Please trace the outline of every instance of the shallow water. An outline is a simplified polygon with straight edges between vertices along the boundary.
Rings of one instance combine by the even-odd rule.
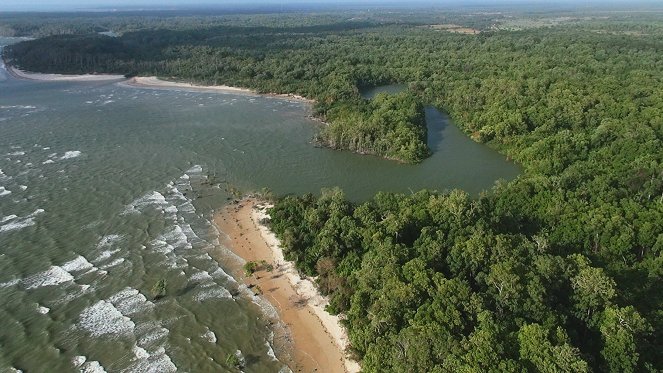
[[[218,243],[218,234],[210,224],[211,213],[226,202],[228,184],[247,191],[268,187],[277,194],[317,192],[323,187],[342,186],[350,199],[361,200],[380,190],[406,192],[426,187],[440,190],[459,187],[476,194],[500,178],[515,178],[519,169],[498,154],[468,139],[441,113],[428,108],[431,146],[435,155],[418,166],[407,166],[377,158],[315,148],[309,143],[319,124],[306,118],[310,108],[296,101],[182,90],[159,90],[124,87],[113,82],[37,82],[12,79],[0,68],[0,300],[0,372],[12,367],[26,371],[160,371],[224,371],[226,356],[240,350],[250,372],[277,372],[285,365],[273,359],[271,336],[265,314],[273,311],[258,308],[247,290],[239,286],[207,252],[216,249],[233,259]],[[167,279],[168,296],[155,302],[150,295],[151,287],[161,278]],[[13,41],[0,37],[0,44]]]

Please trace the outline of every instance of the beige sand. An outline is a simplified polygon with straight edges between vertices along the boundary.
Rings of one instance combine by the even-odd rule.
[[[217,85],[209,86],[197,85],[189,83],[168,81],[153,76],[151,77],[134,77],[122,83],[123,85],[142,88],[177,88],[198,90],[207,91],[214,91],[218,92],[254,96],[262,96],[289,99],[311,103],[314,102],[302,96],[291,94],[260,94],[253,90],[249,89],[223,85]]]
[[[257,92],[247,89],[222,85],[216,86],[206,86],[196,85],[188,83],[168,81],[162,80],[154,76],[151,77],[134,77],[123,83],[123,84],[135,87],[146,88],[179,88],[201,90],[217,91],[227,93],[240,94],[257,95]]]
[[[214,217],[214,221],[218,228],[229,236],[226,244],[236,254],[247,261],[265,261],[275,267],[271,272],[259,271],[252,276],[245,278],[247,284],[259,286],[265,298],[278,309],[280,318],[288,327],[294,344],[292,353],[294,360],[291,369],[295,372],[326,372],[335,373],[345,372],[354,373],[360,370],[359,365],[345,356],[344,351],[348,341],[346,332],[339,322],[339,318],[324,311],[327,300],[319,294],[316,287],[310,280],[301,278],[292,263],[285,261],[277,239],[261,222],[266,216],[265,205],[254,199],[246,199],[237,204],[226,207]]]
[[[124,75],[96,74],[74,75],[53,74],[49,74],[26,72],[11,66],[7,66],[7,70],[14,78],[43,81],[107,81],[125,79]]]

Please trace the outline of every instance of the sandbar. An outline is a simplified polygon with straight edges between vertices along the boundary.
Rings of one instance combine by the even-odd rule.
[[[27,72],[12,66],[6,65],[6,69],[14,78],[41,81],[79,81],[83,82],[88,81],[103,81],[122,80],[126,77],[122,75],[102,74],[67,75],[65,74],[51,74]]]
[[[122,85],[140,88],[169,89],[183,89],[203,91],[213,91],[223,93],[243,95],[254,96],[262,96],[276,98],[290,99],[310,103],[315,102],[300,95],[290,94],[283,94],[269,93],[263,94],[251,89],[224,85],[199,85],[190,83],[182,82],[169,81],[161,79],[155,76],[150,77],[134,77],[121,83]]]

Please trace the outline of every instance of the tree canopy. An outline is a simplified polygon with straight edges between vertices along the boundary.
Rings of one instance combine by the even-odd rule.
[[[521,19],[503,15],[386,12],[349,18],[348,14],[239,16],[222,19],[201,18],[106,21],[122,34],[117,38],[90,34],[88,28],[17,44],[4,52],[13,63],[28,70],[64,73],[97,72],[150,75],[204,84],[230,84],[270,92],[299,94],[316,100],[315,113],[329,123],[317,137],[319,144],[418,163],[428,155],[422,105],[434,105],[447,111],[468,135],[495,148],[524,166],[524,173],[513,182],[501,182],[475,199],[460,191],[419,191],[408,195],[381,193],[360,204],[351,203],[336,189],[313,195],[283,197],[271,211],[271,226],[281,240],[286,255],[304,273],[317,276],[319,286],[332,300],[328,310],[345,314],[352,347],[366,372],[564,371],[651,372],[663,369],[663,295],[663,142],[663,21],[659,14],[574,14],[573,22],[535,14]],[[358,88],[389,83],[408,84],[406,92],[363,100]],[[453,23],[481,32],[463,35]]]

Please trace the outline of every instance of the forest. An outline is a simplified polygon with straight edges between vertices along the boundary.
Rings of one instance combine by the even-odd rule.
[[[382,14],[264,15],[179,19],[169,28],[168,22],[142,21],[141,26],[116,28],[120,37],[70,31],[14,45],[3,56],[26,70],[63,73],[100,72],[147,75],[206,84],[226,84],[254,88],[262,92],[296,93],[316,100],[315,113],[329,123],[315,139],[324,145],[416,163],[429,155],[422,113],[424,104],[444,109],[469,137],[493,147],[523,166],[523,174],[511,182],[500,182],[477,197],[461,191],[414,191],[409,194],[380,193],[367,201],[350,203],[339,189],[324,190],[321,195],[287,196],[279,199],[271,211],[271,226],[280,238],[288,258],[305,274],[316,277],[321,290],[331,297],[330,312],[344,314],[353,352],[366,372],[655,372],[663,370],[663,150],[663,16],[659,13],[522,15],[517,19],[504,15],[388,12]],[[389,83],[408,84],[406,93],[363,100],[359,88]],[[478,32],[470,34],[447,31],[450,22]],[[11,21],[2,21],[2,27],[13,30]]]

